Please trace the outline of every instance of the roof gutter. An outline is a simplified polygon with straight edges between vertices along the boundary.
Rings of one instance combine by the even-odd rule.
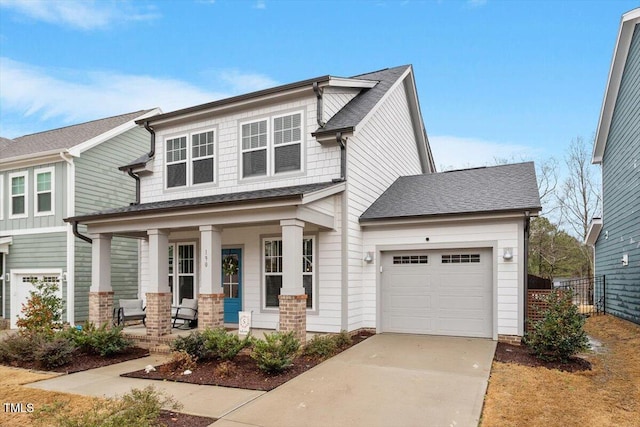
[[[130,204],[132,205],[136,205],[140,204],[141,198],[141,184],[139,175],[133,172],[133,165],[126,169],[127,174],[135,180],[135,201]],[[154,129],[149,125],[149,121],[145,120],[143,123],[144,128],[150,133],[151,137],[150,146],[150,150],[147,154],[149,161],[154,157],[156,149],[156,134]]]

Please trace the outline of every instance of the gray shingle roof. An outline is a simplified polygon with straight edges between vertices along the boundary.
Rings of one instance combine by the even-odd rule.
[[[255,201],[302,197],[303,195],[317,191],[337,185],[334,181],[318,183],[250,191],[234,193],[228,193],[216,195],[164,201],[154,202],[109,209],[84,215],[64,219],[68,222],[73,221],[83,222],[88,220],[119,217],[123,217],[140,213],[156,213],[183,209],[205,207],[223,204],[228,204],[244,202],[255,202]]]
[[[380,82],[376,86],[370,89],[364,89],[354,98],[331,118],[322,128],[317,129],[314,135],[328,133],[332,133],[340,130],[353,128],[363,120],[364,118],[380,100],[389,89],[411,65],[405,65],[364,74],[353,76],[354,79],[373,80]]]
[[[535,212],[541,209],[534,164],[528,162],[523,163],[402,177],[398,178],[360,217],[361,222],[389,219],[398,219],[410,217],[435,216],[458,214],[485,213],[529,210]]]
[[[34,154],[46,152],[54,150],[62,150],[71,148],[141,116],[153,110],[141,110],[138,111],[70,126],[19,137],[14,139],[14,142],[6,144],[0,144],[0,159],[5,159],[18,156]]]

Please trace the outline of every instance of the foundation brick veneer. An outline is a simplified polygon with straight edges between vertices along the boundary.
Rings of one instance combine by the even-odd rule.
[[[148,336],[157,337],[170,334],[171,332],[171,309],[172,293],[146,293],[147,306],[146,307],[146,330]]]
[[[306,341],[306,305],[307,295],[279,295],[279,330],[282,332],[287,332],[292,331],[301,344],[304,345]]]
[[[101,326],[106,323],[108,328],[112,326],[113,322],[113,300],[114,292],[89,292],[89,322],[90,322],[97,326]]]
[[[224,326],[224,293],[219,294],[199,294],[198,299],[198,329],[203,330],[207,328],[214,328]]]
[[[516,345],[520,345],[522,340],[522,337],[515,335],[498,335],[498,341],[510,344]]]

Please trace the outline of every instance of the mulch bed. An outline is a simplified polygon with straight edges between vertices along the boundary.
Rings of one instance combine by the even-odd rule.
[[[260,370],[246,349],[245,349],[232,360],[226,362],[215,360],[200,361],[190,375],[185,375],[181,372],[173,372],[165,365],[156,366],[157,370],[146,373],[144,369],[120,375],[125,377],[160,380],[165,380],[203,385],[211,385],[247,389],[266,391],[272,390],[322,362],[322,358],[306,356],[299,356],[294,359],[292,366],[283,372],[275,374],[268,374]],[[352,337],[352,346],[373,335],[369,332],[364,331]],[[350,347],[344,347],[342,351]]]
[[[216,421],[216,418],[211,418],[169,411],[162,410],[158,419],[159,425],[167,427],[206,427]]]
[[[494,359],[499,362],[520,364],[521,365],[535,367],[544,367],[550,369],[554,369],[569,372],[575,372],[591,370],[592,366],[589,361],[579,357],[570,357],[567,362],[553,361],[544,361],[536,357],[526,345],[514,345],[498,342]]]
[[[144,357],[149,355],[149,350],[137,347],[132,347],[125,352],[106,357],[103,357],[99,355],[89,354],[78,352],[73,355],[72,362],[56,368],[46,369],[48,371],[68,374],[106,366]],[[9,366],[27,369],[44,370],[40,365],[32,361],[18,361],[7,365]]]

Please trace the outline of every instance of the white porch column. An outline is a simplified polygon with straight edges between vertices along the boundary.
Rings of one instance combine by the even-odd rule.
[[[153,229],[147,231],[149,239],[149,284],[148,291],[146,295],[147,303],[146,310],[147,316],[146,325],[147,335],[156,337],[164,335],[170,334],[171,330],[171,299],[172,295],[168,283],[168,233],[163,230]]]
[[[306,340],[306,303],[307,297],[304,291],[303,282],[302,254],[303,250],[303,232],[305,223],[295,219],[281,220],[283,253],[282,262],[282,286],[279,297],[279,330],[285,332],[293,331],[295,336],[303,345]]]
[[[111,326],[113,311],[113,292],[111,282],[111,244],[112,236],[109,234],[99,234],[92,239],[92,278],[89,295],[89,321],[98,326],[106,323]],[[74,295],[68,295],[67,298],[74,298]]]
[[[200,252],[200,280],[198,296],[198,329],[213,328],[224,325],[224,291],[222,287],[221,255],[222,245],[222,241],[221,230],[211,225],[199,226],[201,247]]]

